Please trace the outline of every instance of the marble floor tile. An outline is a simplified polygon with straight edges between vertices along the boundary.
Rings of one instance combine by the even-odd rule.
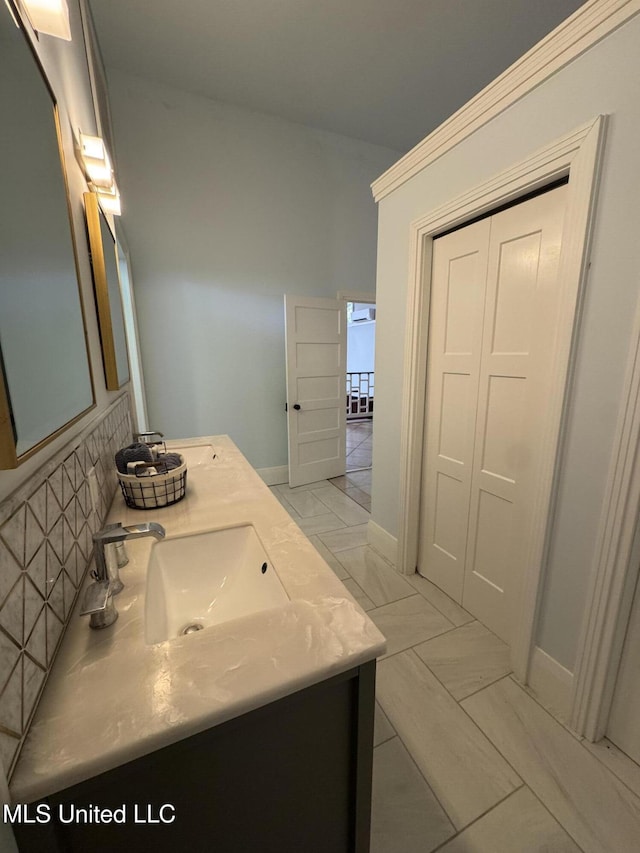
[[[320,539],[318,535],[308,536],[309,540],[341,581],[350,577],[346,569],[324,544]]]
[[[474,620],[473,616],[465,610],[445,593],[427,579],[416,573],[414,574],[405,576],[407,581],[436,608],[451,621],[454,625],[459,626],[463,625]]]
[[[388,740],[395,737],[396,733],[384,712],[376,700],[375,707],[374,730],[374,738],[373,742],[375,747]]]
[[[345,550],[367,544],[368,540],[368,524],[363,524],[351,527],[347,527],[343,524],[343,529],[335,529],[330,532],[322,533],[320,537],[324,544],[335,554]]]
[[[338,558],[354,580],[359,584],[376,606],[380,606],[411,595],[415,595],[415,590],[388,562],[369,546],[365,545],[360,547],[342,551]]]
[[[358,487],[354,486],[347,486],[344,492],[347,496],[368,512],[370,512],[371,502],[371,495]]]
[[[586,853],[636,853],[640,847],[640,800],[606,768],[567,730],[510,678],[506,678],[462,701],[462,706],[510,763],[536,795],[582,849]]]
[[[304,518],[295,518],[296,522],[304,533],[308,536],[324,534],[330,531],[335,531],[346,527],[345,523],[338,518],[335,514],[328,512],[326,514]]]
[[[348,424],[348,435],[349,439],[353,440],[357,439],[363,441],[371,437],[373,432],[364,424],[351,421]]]
[[[377,608],[369,613],[370,617],[376,624],[387,640],[387,657],[452,629],[452,624],[440,613],[419,595],[411,596]]]
[[[343,491],[350,483],[346,475],[342,475],[337,477],[331,478],[328,482]]]
[[[371,835],[371,853],[425,853],[432,850],[455,833],[455,829],[397,736],[376,748],[374,753]]]
[[[375,608],[375,605],[362,589],[357,582],[350,578],[342,580],[344,586],[355,599],[364,611],[369,611]]]
[[[314,490],[302,490],[297,492],[291,489],[284,498],[286,502],[292,506],[299,516],[304,518],[308,517],[319,516],[327,513],[327,506],[315,496]]]
[[[467,826],[521,785],[520,779],[490,742],[413,651],[407,651],[381,661],[378,666],[377,691],[378,701],[426,780],[457,829]]]
[[[633,761],[606,737],[595,744],[585,740],[582,741],[583,745],[594,755],[615,775],[631,789],[636,795],[640,796],[640,766]]]
[[[369,469],[361,471],[354,471],[346,476],[347,481],[365,490],[370,491],[372,483],[372,469]]]
[[[351,526],[361,524],[368,522],[370,516],[368,512],[341,491],[334,486],[330,484],[322,488],[313,490],[312,494],[326,505],[327,509],[334,513],[346,524]]]
[[[291,488],[288,484],[282,484],[272,487],[275,489],[286,498],[288,494],[320,488],[328,484],[328,480],[323,480]]]
[[[271,491],[274,496],[293,519],[297,522],[299,521],[301,517],[288,501],[284,498],[282,494],[278,491],[276,487],[271,487]]]
[[[472,622],[415,647],[416,653],[457,700],[463,699],[511,672],[509,647],[479,622]]]
[[[580,849],[564,830],[541,804],[527,787],[522,787],[440,849],[439,853],[580,853]]]
[[[350,481],[349,475],[336,478],[332,478],[329,482],[357,503],[369,513],[371,509],[371,488],[361,488]]]
[[[351,440],[347,439],[346,448],[346,454],[347,456],[361,445],[362,441],[363,440],[355,438]]]
[[[355,470],[370,468],[372,465],[372,451],[363,450],[359,447],[347,454],[347,472],[351,472]]]

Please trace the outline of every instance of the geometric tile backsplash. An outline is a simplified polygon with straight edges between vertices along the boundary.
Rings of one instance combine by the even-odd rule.
[[[131,424],[128,394],[124,394],[107,412],[101,421],[79,435],[32,476],[12,495],[0,504],[0,752],[7,777],[12,772],[82,582],[92,557],[92,534],[102,526],[117,486],[114,462],[115,451],[131,442]],[[94,467],[99,491],[97,505],[94,510],[87,476]]]

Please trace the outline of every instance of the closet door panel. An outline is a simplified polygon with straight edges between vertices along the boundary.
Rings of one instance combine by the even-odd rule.
[[[474,435],[475,427],[486,280],[489,221],[485,220],[434,241],[430,312],[429,358],[425,423],[422,500],[418,570],[457,600],[461,600],[464,576]]]
[[[514,602],[519,592],[530,539],[530,526],[535,495],[535,477],[540,458],[545,395],[548,387],[558,318],[559,292],[558,272],[566,191],[565,185],[491,217],[491,227],[476,419],[470,491],[470,507],[463,597],[463,606],[509,643]]]

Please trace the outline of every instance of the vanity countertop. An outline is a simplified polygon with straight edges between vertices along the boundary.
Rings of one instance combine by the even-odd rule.
[[[146,538],[127,542],[129,564],[120,572],[126,588],[115,598],[120,618],[109,628],[90,631],[87,618],[79,618],[77,603],[11,782],[13,802],[32,802],[376,658],[385,652],[385,638],[354,600],[227,435],[166,443],[169,450],[181,450],[188,462],[187,498],[172,506],[143,512],[127,508],[118,489],[107,521],[128,524],[155,521],[164,526],[168,537],[246,523],[253,524],[290,599],[287,604],[154,645],[145,644],[144,617],[146,569],[153,540]]]

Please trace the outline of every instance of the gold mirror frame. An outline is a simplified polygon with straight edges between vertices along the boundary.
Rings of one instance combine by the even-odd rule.
[[[16,448],[16,440],[13,421],[11,413],[5,385],[5,376],[4,365],[0,356],[0,469],[5,470],[17,467],[18,463]]]
[[[115,306],[111,304],[111,298],[109,292],[109,283],[105,258],[105,251],[112,250],[114,254],[115,272],[118,276],[117,287],[120,301],[119,310],[124,313],[121,290],[117,265],[116,240],[109,227],[113,240],[113,246],[105,247],[103,242],[100,218],[102,214],[100,210],[97,195],[91,192],[84,193],[85,210],[93,275],[94,288],[107,390],[117,391],[130,381],[130,365],[126,335],[124,341],[128,371],[127,378],[121,382],[118,373],[118,365],[113,323]]]

